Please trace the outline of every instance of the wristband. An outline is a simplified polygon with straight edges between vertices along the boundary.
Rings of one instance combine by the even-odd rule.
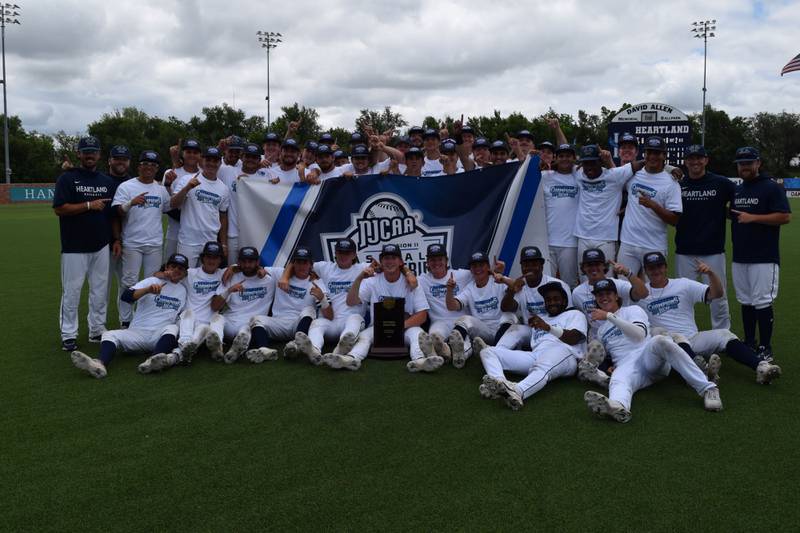
[[[132,206],[132,200],[125,203],[126,204],[121,204],[120,207],[123,212],[124,213],[128,213]]]
[[[327,295],[324,295],[322,299],[322,300],[319,301],[321,308],[322,309],[327,309],[331,305],[327,297]]]
[[[553,334],[556,338],[561,338],[564,332],[563,328],[560,327],[555,325],[551,325],[550,328],[549,333]]]

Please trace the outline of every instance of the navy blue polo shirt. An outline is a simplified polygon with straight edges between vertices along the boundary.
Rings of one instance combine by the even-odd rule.
[[[76,215],[59,217],[62,253],[94,253],[109,244],[112,234],[110,221],[113,213],[110,200],[103,211],[86,211]],[[77,168],[68,170],[59,177],[55,187],[53,207],[59,207],[65,204],[84,203],[99,199],[107,198],[112,199],[116,186],[113,179],[100,172]]]
[[[734,198],[736,184],[728,178],[712,173],[707,173],[697,180],[686,176],[680,181],[683,210],[676,228],[675,241],[677,254],[696,255],[710,255],[724,253],[725,247],[727,216],[727,208]]]
[[[738,224],[738,215],[731,213],[731,221],[733,252],[733,261],[741,263],[779,263],[779,242],[780,226],[776,226],[757,223]],[[752,181],[744,181],[736,187],[735,196],[731,209],[754,214],[787,213],[791,212],[784,188],[768,176],[761,175]]]

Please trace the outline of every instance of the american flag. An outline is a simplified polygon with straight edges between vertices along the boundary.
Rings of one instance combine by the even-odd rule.
[[[781,76],[787,73],[800,70],[800,53],[798,55],[791,59],[783,68],[781,72]]]

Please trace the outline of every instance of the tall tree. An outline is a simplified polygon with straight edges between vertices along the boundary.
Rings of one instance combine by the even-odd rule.
[[[380,133],[391,129],[398,131],[402,128],[407,125],[407,122],[400,113],[396,113],[392,111],[390,106],[386,106],[382,111],[378,111],[366,109],[362,109],[355,121],[355,130],[363,132],[366,125],[370,125],[374,130]]]
[[[313,108],[302,106],[296,103],[290,106],[284,106],[281,108],[283,112],[278,118],[273,121],[271,129],[282,137],[286,134],[290,123],[295,122],[300,122],[299,127],[295,133],[294,138],[300,142],[305,142],[309,140],[317,140],[321,131],[318,112]]]
[[[789,161],[800,153],[800,115],[792,113],[783,112],[778,114],[761,112],[750,118],[750,134],[752,139],[761,152],[762,164],[766,171],[777,177],[786,177],[790,174]]]
[[[10,160],[12,172],[11,177],[13,182],[33,182],[42,181],[46,182],[54,180],[60,171],[56,161],[53,138],[47,135],[42,135],[35,131],[28,132],[23,129],[21,119],[16,116],[9,116],[9,144]],[[0,150],[0,168],[5,169],[5,160],[3,150]]]

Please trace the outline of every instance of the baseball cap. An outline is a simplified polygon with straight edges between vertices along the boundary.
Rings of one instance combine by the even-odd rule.
[[[462,133],[469,133],[474,134],[475,132],[474,128],[468,124],[464,124],[466,125],[462,125],[461,130]]]
[[[352,145],[356,144],[360,144],[364,142],[364,136],[359,132],[355,132],[351,134],[350,140],[350,144]]]
[[[637,146],[638,148],[638,140],[636,136],[628,132],[624,132],[621,136],[619,140],[619,145],[622,145],[624,143],[631,143]]]
[[[340,251],[345,252],[352,251],[356,251],[356,246],[353,240],[348,238],[349,239],[342,239],[338,240],[335,244],[335,251]]]
[[[534,140],[534,136],[533,135],[529,130],[525,129],[518,131],[516,137],[519,138],[528,138],[532,140]]]
[[[471,255],[469,261],[469,265],[476,263],[480,263],[484,262],[488,264],[489,260],[488,256],[482,252],[476,252]]]
[[[379,258],[383,258],[385,256],[393,256],[402,257],[400,249],[397,245],[393,244],[383,244],[379,257]]]
[[[542,297],[545,297],[548,292],[557,291],[561,293],[565,300],[568,300],[567,292],[566,291],[561,283],[557,281],[552,281],[547,283],[540,286],[537,290]]]
[[[487,139],[483,137],[479,137],[474,141],[473,146],[473,150],[476,148],[490,148],[490,144],[488,140]]]
[[[395,144],[396,146],[401,144],[405,144],[410,145],[410,140],[408,136],[399,136]]]
[[[644,255],[643,263],[645,267],[646,266],[662,265],[662,264],[666,265],[667,261],[664,255],[660,252],[656,251],[657,252],[651,252]]]
[[[412,126],[408,131],[408,136],[410,136],[416,134],[420,134],[420,135],[424,134],[425,130],[420,126]]]
[[[312,255],[310,249],[304,246],[298,246],[292,255],[292,260],[303,260],[312,261]]]
[[[432,138],[436,138],[438,141],[439,137],[439,132],[435,129],[431,128],[427,128],[426,130],[425,128],[423,135],[423,139]]]
[[[328,155],[333,154],[333,151],[329,145],[325,144],[318,144],[316,151],[316,156],[323,155]]]
[[[188,268],[189,264],[189,260],[185,255],[178,253],[173,253],[167,261],[167,265],[173,264],[184,267],[184,268]]]
[[[221,158],[221,153],[219,149],[215,146],[208,146],[203,152],[202,157],[207,158]]]
[[[203,248],[200,254],[200,257],[207,256],[212,256],[223,257],[223,248],[218,242],[214,241],[210,241],[205,243]]]
[[[262,154],[261,148],[258,144],[254,143],[248,143],[244,145],[244,155],[261,156]]]
[[[490,151],[508,151],[508,148],[504,141],[500,140],[495,140],[497,141],[492,142],[490,146]]]
[[[666,145],[662,137],[658,136],[651,136],[646,139],[645,144],[645,150],[663,151],[667,151]]]
[[[456,152],[456,143],[449,139],[448,139],[440,144],[440,152],[445,154],[454,153]]]
[[[112,158],[125,158],[130,159],[131,155],[130,151],[127,146],[121,145],[116,145],[111,148],[109,155]]]
[[[707,157],[708,155],[706,150],[704,146],[697,144],[693,144],[688,147],[685,152],[685,157],[692,156],[698,156]]]
[[[596,294],[603,291],[610,291],[616,293],[618,292],[616,285],[613,280],[607,278],[603,278],[595,283],[592,290],[592,294]]]
[[[244,142],[242,138],[233,134],[229,139],[227,143],[227,148],[235,150],[242,150],[244,147]]]
[[[520,256],[520,261],[531,260],[540,260],[545,261],[539,248],[535,246],[526,246],[521,249]]]
[[[336,150],[333,154],[334,159],[347,158],[348,158],[348,155],[345,151],[341,150]]]
[[[92,136],[88,136],[80,139],[77,147],[77,151],[82,152],[95,152],[100,151],[101,146],[99,141],[96,137]]]
[[[439,256],[447,257],[447,252],[445,248],[442,244],[436,243],[428,245],[426,254],[427,258]]]
[[[304,147],[312,151],[316,151],[319,145],[317,142],[310,140],[305,143]]]
[[[405,158],[414,157],[420,157],[420,158],[424,157],[424,151],[417,147],[413,147],[412,145],[405,154]]]
[[[280,137],[276,133],[272,132],[267,132],[264,137],[262,142],[265,143],[269,142],[273,142],[280,143],[281,141]]]
[[[333,144],[334,142],[334,138],[332,134],[330,133],[324,133],[322,134],[321,134],[318,140],[318,144]]]
[[[599,262],[606,263],[606,258],[604,253],[601,249],[591,248],[583,251],[582,257],[582,263],[590,263]]]
[[[187,149],[200,151],[201,149],[200,144],[197,140],[193,139],[187,139],[183,141],[181,146],[181,150],[185,150]]]
[[[758,150],[753,147],[748,146],[737,149],[734,162],[738,163],[741,162],[746,162],[758,160],[760,159],[760,154]]]
[[[574,154],[576,154],[576,150],[574,146],[570,144],[561,144],[555,149],[555,154],[558,154],[564,152],[570,152]]]
[[[160,162],[159,158],[159,154],[153,150],[145,150],[140,153],[139,162],[147,162],[154,163],[158,164]]]
[[[298,143],[295,139],[291,138],[284,140],[281,145],[282,148],[288,148],[297,150],[301,149]]]
[[[600,159],[600,151],[599,146],[593,144],[584,146],[580,150],[579,161],[595,161]]]
[[[250,246],[246,246],[239,249],[238,256],[238,260],[247,259],[254,259],[258,260],[260,257],[260,255],[256,248]]]
[[[544,149],[548,149],[551,151],[555,152],[555,146],[552,142],[548,141],[543,141],[536,146],[540,150]]]
[[[359,157],[369,157],[369,150],[367,146],[363,144],[359,144],[354,146],[352,150],[352,158]]]

